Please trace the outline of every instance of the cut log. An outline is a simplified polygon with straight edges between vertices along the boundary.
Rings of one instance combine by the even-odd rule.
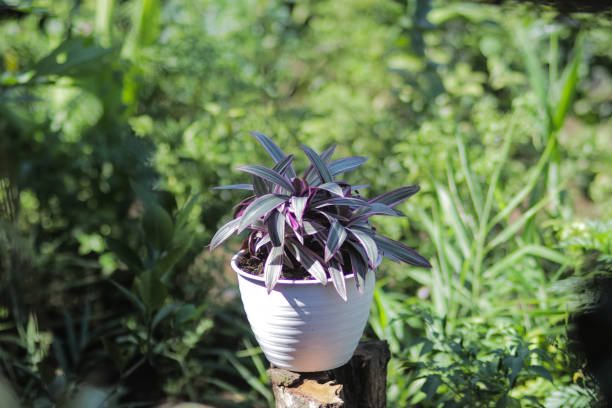
[[[390,353],[388,345],[385,341],[373,341],[359,344],[351,360],[345,365],[334,370],[312,373],[298,373],[273,367],[268,370],[272,384],[276,402],[276,408],[386,408],[386,389],[387,365],[390,358]]]

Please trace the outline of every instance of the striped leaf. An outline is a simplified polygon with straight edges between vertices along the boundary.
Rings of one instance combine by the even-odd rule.
[[[240,223],[238,228],[238,232],[242,231],[247,227],[252,224],[265,214],[273,210],[288,200],[287,196],[267,194],[266,195],[259,197],[251,203],[249,205],[245,210],[243,214],[240,218]]]
[[[365,280],[368,268],[366,261],[362,255],[366,255],[359,252],[357,248],[351,248],[348,252],[351,263],[352,272],[354,275],[357,288],[360,294],[364,294],[365,286]]]
[[[308,200],[308,197],[298,197],[292,196],[290,200],[290,207],[292,211],[295,216],[297,223],[301,226],[303,222],[303,217]]]
[[[246,190],[253,191],[253,188],[254,189],[252,184],[232,184],[234,185],[230,185],[213,187],[213,189],[218,190]]]
[[[362,199],[358,198],[348,197],[335,197],[333,198],[327,199],[320,201],[316,203],[315,208],[321,208],[327,206],[345,206],[361,208],[360,207],[370,208],[370,204],[366,201]]]
[[[314,221],[308,221],[304,220],[303,223],[304,234],[307,235],[313,235],[317,233],[321,232],[325,230],[325,227],[321,224],[318,223]]]
[[[359,167],[365,163],[369,158],[367,157],[353,156],[339,159],[329,163],[329,169],[333,177],[338,175],[355,169]]]
[[[285,236],[285,218],[282,214],[275,210],[271,214],[267,221],[267,227],[271,241],[274,246],[284,246]]]
[[[354,236],[365,252],[368,262],[369,266],[374,270],[377,261],[379,252],[376,243],[372,237],[366,232],[356,228],[347,228],[348,231]]]
[[[374,198],[369,201],[371,203],[381,203],[393,207],[404,201],[409,198],[420,190],[420,186],[416,185],[399,188],[385,193]]]
[[[276,164],[272,169],[282,175],[284,175],[287,171],[293,162],[294,156],[295,155],[291,154],[283,159],[283,160],[277,163]]]
[[[254,136],[265,149],[273,159],[275,163],[281,162],[287,155],[269,138],[265,135],[259,132],[251,131],[250,134]],[[294,169],[290,165],[287,170],[288,176],[292,178],[296,176]]]
[[[340,265],[337,261],[333,260],[328,266],[328,270],[329,270],[332,281],[337,292],[340,296],[346,303],[347,299],[347,295],[345,277]]]
[[[342,197],[344,196],[344,193],[340,185],[334,182],[330,183],[325,183],[318,186],[316,188],[325,190],[335,195]]]
[[[313,277],[324,285],[328,284],[327,283],[327,278],[326,273],[320,261],[317,258],[319,257],[312,251],[304,246],[298,245],[295,243],[293,241],[289,247],[292,253],[296,259],[306,270]]]
[[[211,241],[209,245],[211,251],[214,249],[228,238],[235,232],[237,231],[240,222],[240,218],[237,218],[230,221],[224,225],[216,232]]]
[[[264,268],[264,278],[266,287],[269,294],[276,284],[280,277],[282,271],[283,261],[283,247],[274,246],[270,251],[265,263]]]
[[[321,182],[318,174],[314,171],[314,167],[311,163],[307,168],[304,173],[303,177],[309,184],[313,185],[317,185]],[[323,162],[327,164],[331,158],[336,147],[334,144],[320,154],[320,157]]]
[[[266,167],[257,165],[244,165],[236,168],[238,170],[246,172],[262,178],[263,179],[271,182],[274,184],[279,186],[292,193],[295,193],[295,189],[290,181],[287,177],[282,175],[275,171]]]
[[[254,190],[256,196],[262,196],[269,193],[270,190],[268,185],[265,180],[255,175],[252,175],[253,186]]]
[[[325,257],[324,259],[326,263],[335,255],[344,242],[347,236],[347,232],[338,221],[334,220],[330,226],[328,235],[325,247]]]
[[[395,262],[404,262],[414,266],[429,268],[431,268],[429,261],[412,249],[401,243],[380,235],[376,234],[373,237],[379,249],[384,256]]]
[[[301,149],[305,152],[317,174],[318,174],[320,179],[322,183],[332,182],[333,178],[330,172],[322,158],[313,150],[309,147],[305,145],[301,145]]]

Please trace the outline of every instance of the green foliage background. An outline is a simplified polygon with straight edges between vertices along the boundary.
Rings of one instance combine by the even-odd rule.
[[[244,163],[268,163],[265,152],[247,132],[254,129],[271,137],[287,152],[295,151],[300,141],[320,150],[337,143],[337,156],[369,155],[368,164],[347,177],[352,182],[370,184],[369,195],[410,184],[420,184],[423,190],[402,207],[407,219],[376,219],[381,230],[425,254],[435,267],[428,271],[385,263],[379,268],[375,303],[365,337],[388,340],[392,351],[388,384],[389,406],[557,406],[571,400],[579,407],[597,403],[597,386],[566,347],[567,316],[581,304],[575,283],[586,276],[609,273],[612,254],[612,74],[612,31],[609,17],[585,13],[561,14],[552,8],[510,2],[499,5],[421,0],[290,1],[12,0],[0,3],[0,285],[5,303],[0,310],[0,354],[4,376],[24,406],[77,406],[73,395],[115,407],[190,400],[221,406],[268,406],[273,400],[265,374],[266,363],[247,327],[226,261],[237,245],[231,243],[222,254],[209,254],[205,247],[218,225],[228,218],[240,195],[210,187],[244,181],[233,168]]]

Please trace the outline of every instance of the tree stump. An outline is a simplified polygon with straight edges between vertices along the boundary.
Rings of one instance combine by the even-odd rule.
[[[387,366],[390,356],[389,346],[386,341],[373,341],[359,344],[351,360],[343,366],[329,371],[310,373],[299,373],[273,367],[268,370],[271,380],[276,401],[276,408],[386,408],[386,388]]]

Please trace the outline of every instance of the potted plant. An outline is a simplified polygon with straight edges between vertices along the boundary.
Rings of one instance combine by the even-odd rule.
[[[232,259],[231,264],[237,274],[242,301],[253,332],[267,359],[275,366],[299,372],[323,371],[341,366],[351,358],[366,325],[374,291],[374,271],[383,257],[421,267],[430,267],[429,262],[415,251],[401,243],[379,234],[369,221],[372,215],[405,216],[396,206],[419,191],[419,186],[402,187],[370,199],[361,196],[357,190],[366,186],[353,186],[335,178],[366,163],[366,157],[349,157],[331,161],[335,145],[320,154],[305,145],[300,146],[311,163],[300,178],[292,167],[294,156],[285,154],[273,141],[263,134],[251,132],[276,162],[273,168],[256,165],[245,165],[236,168],[251,175],[252,184],[239,184],[215,188],[248,190],[254,192],[236,206],[234,218],[217,231],[210,243],[211,251],[235,233],[247,232],[242,248]]]

